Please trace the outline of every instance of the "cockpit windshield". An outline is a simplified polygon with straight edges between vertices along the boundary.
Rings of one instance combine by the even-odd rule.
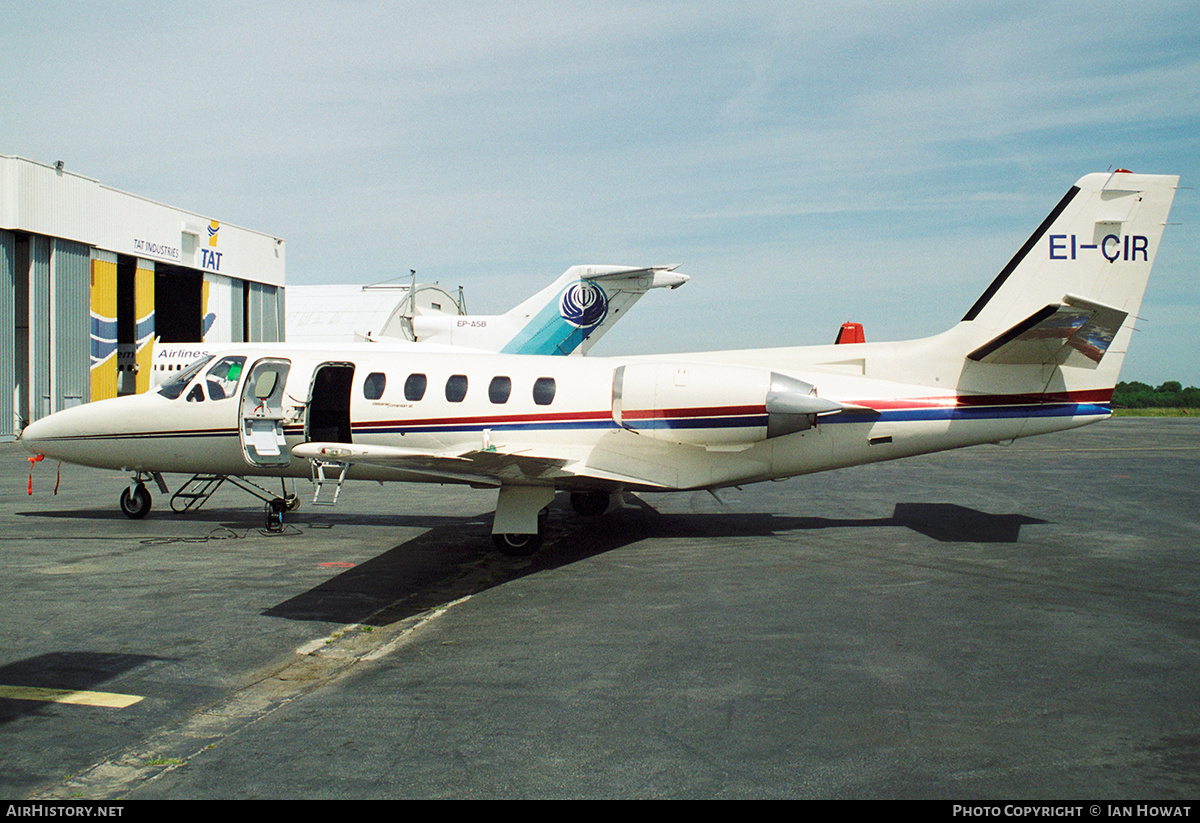
[[[213,359],[213,355],[207,355],[195,361],[173,378],[162,384],[158,390],[160,394],[170,399],[177,399],[195,376]]]

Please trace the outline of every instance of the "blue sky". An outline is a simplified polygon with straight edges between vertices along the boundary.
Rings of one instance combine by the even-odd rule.
[[[0,152],[54,162],[111,186],[287,239],[287,279],[294,284],[376,282],[418,269],[420,279],[465,288],[473,312],[503,311],[575,263],[679,264],[694,280],[676,293],[653,293],[592,352],[603,354],[826,343],[846,319],[864,323],[869,341],[933,334],[955,323],[1078,176],[1114,168],[1181,175],[1184,188],[1200,182],[1200,8],[1194,2],[608,3],[533,2],[423,3],[320,2],[291,5],[212,1],[202,4],[25,4],[5,12],[0,57],[7,83]],[[1200,384],[1197,195],[1187,187],[1178,193],[1122,378]]]

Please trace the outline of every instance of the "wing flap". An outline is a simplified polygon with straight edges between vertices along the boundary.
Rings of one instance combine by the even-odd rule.
[[[608,488],[624,485],[653,488],[666,488],[660,484],[635,477],[588,467],[585,453],[541,454],[529,449],[508,449],[491,446],[456,453],[436,452],[384,445],[310,442],[294,446],[291,450],[293,456],[307,460],[389,468],[398,471],[451,481],[493,486],[508,484],[558,484],[574,486],[573,480],[584,480],[586,486]]]
[[[309,442],[292,446],[291,453],[294,457],[316,462],[344,464],[350,466],[359,465],[386,468],[431,479],[440,479],[450,482],[467,482],[475,485],[496,486],[501,485],[497,479],[477,470],[470,461],[455,454],[430,452],[425,450],[370,444],[357,444],[326,442]]]

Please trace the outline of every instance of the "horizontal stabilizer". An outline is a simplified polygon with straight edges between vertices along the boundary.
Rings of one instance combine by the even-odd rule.
[[[649,283],[645,284],[644,288],[675,288],[691,280],[688,275],[675,272],[679,264],[668,266],[637,267],[617,266],[583,266],[573,267],[581,280],[603,281],[646,276],[651,278]]]
[[[1041,365],[1051,364],[1091,368],[1096,368],[1128,315],[1123,311],[1068,294],[1061,304],[1048,305],[969,354],[969,359],[983,363]]]

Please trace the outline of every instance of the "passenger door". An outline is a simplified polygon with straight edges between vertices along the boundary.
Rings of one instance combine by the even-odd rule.
[[[329,442],[352,443],[350,410],[352,386],[355,368],[354,363],[334,362],[322,364],[315,369],[309,393],[305,436],[306,442]]]
[[[241,397],[240,418],[240,437],[245,458],[251,465],[263,467],[286,466],[290,461],[290,452],[287,446],[283,428],[285,388],[291,363],[285,359],[266,358],[256,362],[245,382]]]

